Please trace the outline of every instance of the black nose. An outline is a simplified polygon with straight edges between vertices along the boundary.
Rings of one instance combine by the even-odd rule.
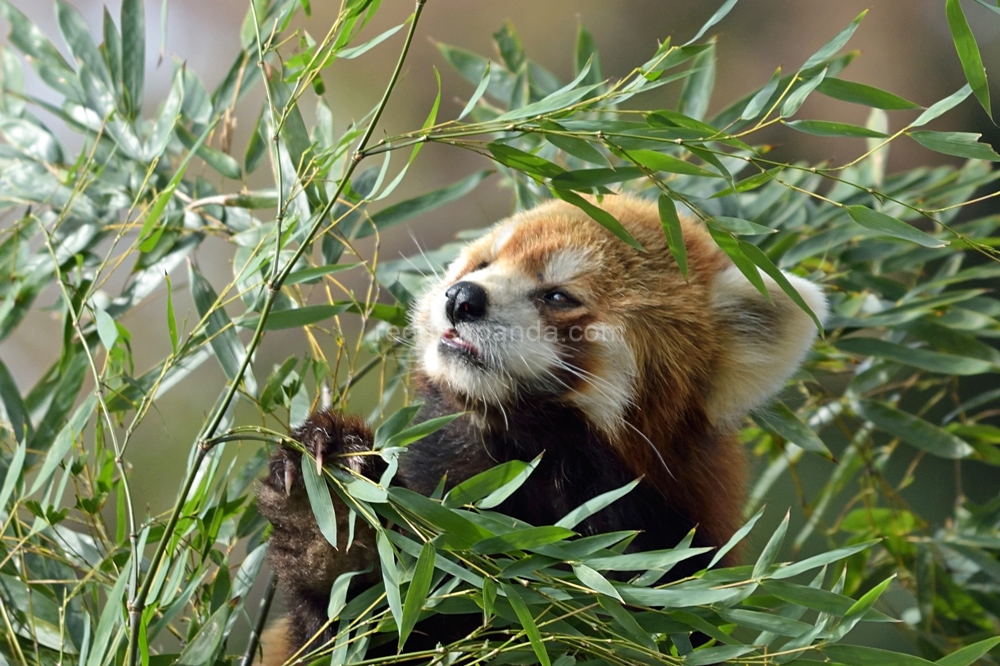
[[[453,325],[463,321],[476,321],[485,315],[488,302],[487,293],[484,288],[474,282],[462,281],[451,286],[445,293],[447,300],[445,307],[447,317]]]

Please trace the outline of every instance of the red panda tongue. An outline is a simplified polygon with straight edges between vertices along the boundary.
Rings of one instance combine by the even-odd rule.
[[[452,328],[445,331],[442,335],[441,342],[447,346],[478,357],[478,351],[474,345],[467,341],[461,338],[457,330]]]

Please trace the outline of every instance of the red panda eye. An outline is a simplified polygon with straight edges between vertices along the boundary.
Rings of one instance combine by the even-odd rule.
[[[559,289],[554,289],[544,294],[543,299],[547,304],[560,307],[575,307],[580,305],[579,301],[578,301],[568,294],[565,290]]]
[[[473,272],[475,272],[486,268],[490,265],[490,261],[481,261],[481,262],[477,264],[473,270]]]

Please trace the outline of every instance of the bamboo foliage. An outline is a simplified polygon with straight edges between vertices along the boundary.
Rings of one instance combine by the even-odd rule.
[[[254,506],[252,481],[263,471],[269,450],[318,403],[350,408],[359,381],[377,380],[377,452],[391,463],[377,484],[333,466],[320,475],[303,466],[322,533],[335,542],[338,525],[324,483],[351,508],[348,525],[363,521],[376,529],[383,582],[349,598],[347,573],[332,586],[329,616],[335,639],[308,645],[293,663],[390,663],[398,658],[365,658],[369,647],[386,643],[430,663],[784,664],[809,662],[959,666],[994,662],[1000,624],[1000,494],[978,506],[960,494],[947,522],[923,517],[905,499],[944,470],[1000,465],[997,426],[1000,303],[988,289],[999,275],[995,217],[962,214],[968,205],[995,197],[997,153],[975,134],[925,129],[929,123],[972,96],[991,114],[985,68],[959,0],[947,0],[944,9],[966,80],[957,92],[927,107],[843,77],[856,53],[844,51],[863,14],[802,63],[710,117],[716,43],[706,35],[736,4],[727,0],[692,40],[680,45],[667,38],[647,61],[619,80],[606,79],[591,35],[580,27],[574,51],[575,77],[566,83],[527,56],[512,23],[495,33],[495,58],[441,44],[439,55],[468,81],[466,104],[455,119],[441,119],[441,89],[420,128],[375,140],[426,5],[419,0],[405,22],[373,37],[366,29],[379,0],[344,0],[320,39],[288,27],[307,0],[253,0],[240,33],[241,49],[220,86],[210,93],[189,67],[176,65],[169,93],[155,116],[143,118],[145,27],[142,0],[124,0],[118,19],[105,12],[102,36],[92,35],[76,8],[57,0],[56,16],[71,62],[10,1],[0,0],[12,46],[0,52],[0,211],[0,342],[18,328],[46,291],[56,294],[63,344],[37,383],[23,392],[0,360],[0,449],[3,538],[0,542],[0,664],[249,664],[275,589],[261,574],[269,529]],[[672,566],[702,552],[687,539],[669,551],[626,552],[634,532],[579,537],[579,521],[630,492],[634,483],[591,500],[551,526],[525,525],[492,510],[526,480],[538,462],[507,462],[430,499],[390,485],[395,455],[446,421],[416,423],[407,396],[405,345],[395,335],[424,279],[456,254],[457,243],[401,261],[380,261],[377,238],[399,224],[469,194],[493,174],[513,191],[515,209],[555,196],[581,208],[626,243],[639,245],[600,203],[602,195],[623,189],[657,200],[671,253],[686,271],[679,215],[696,216],[754,285],[767,273],[808,312],[778,269],[793,269],[825,284],[834,310],[821,341],[778,401],[752,416],[743,431],[762,467],[747,508],[747,524],[714,560],[753,531],[772,486],[790,478],[804,517],[753,537],[762,548],[755,561],[663,584]],[[225,380],[191,448],[173,507],[163,515],[146,515],[133,499],[129,463],[139,427],[166,392],[185,386],[204,363],[218,363]],[[337,134],[322,77],[341,60],[398,47],[397,63],[372,111]],[[430,141],[479,154],[487,168],[409,200],[384,204]],[[856,158],[838,166],[780,161],[754,141],[769,128],[864,143]],[[123,323],[134,308],[164,294],[169,353],[145,368],[135,364],[141,344]],[[483,622],[464,639],[425,654],[407,652],[406,642],[420,618],[452,613],[479,614]],[[962,165],[886,173],[886,152],[900,139],[964,160]],[[890,623],[910,638],[920,656],[840,643],[860,623]],[[799,117],[809,96],[825,96],[871,108],[866,126]],[[307,346],[270,369],[255,360],[267,332],[303,330]],[[210,237],[231,247],[233,276],[226,284],[208,279],[195,261]],[[255,86],[266,93],[247,147],[230,146],[233,119]],[[643,109],[643,94],[666,85],[679,89],[677,109]],[[24,91],[26,63],[61,101],[51,104]],[[45,123],[52,116],[83,139],[75,155]],[[272,186],[248,190],[247,177],[267,164]],[[250,461],[238,466],[223,452],[234,446],[251,447]],[[187,291],[195,312],[179,317],[179,290]],[[253,425],[236,416],[237,403],[260,416]],[[361,292],[341,282],[347,271],[367,284]],[[261,607],[246,604],[253,589],[265,590]],[[316,104],[311,128],[300,109]],[[375,236],[374,251],[356,241]]]

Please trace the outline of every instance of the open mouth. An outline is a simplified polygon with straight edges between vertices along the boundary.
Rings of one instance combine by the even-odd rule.
[[[477,361],[479,360],[479,351],[473,344],[461,337],[456,329],[450,328],[443,333],[440,340],[440,346],[442,350],[451,353],[457,353]]]

